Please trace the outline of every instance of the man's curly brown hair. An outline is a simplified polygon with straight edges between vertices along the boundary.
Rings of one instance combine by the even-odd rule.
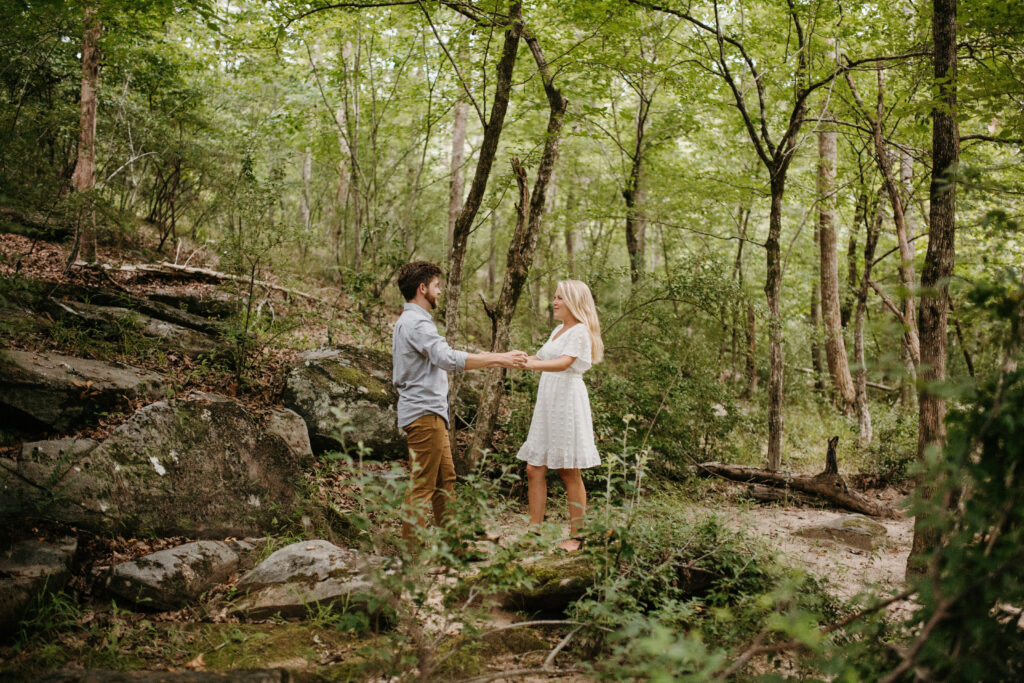
[[[398,272],[397,283],[402,294],[406,301],[410,301],[415,297],[420,284],[429,285],[434,278],[442,275],[442,271],[439,266],[430,262],[422,261],[406,263]]]

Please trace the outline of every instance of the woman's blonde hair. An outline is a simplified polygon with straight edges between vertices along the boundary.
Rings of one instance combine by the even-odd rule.
[[[584,282],[576,280],[564,280],[557,284],[556,292],[560,292],[571,314],[588,328],[592,342],[592,361],[595,365],[603,359],[603,342],[601,336],[600,325],[595,302],[590,289]]]

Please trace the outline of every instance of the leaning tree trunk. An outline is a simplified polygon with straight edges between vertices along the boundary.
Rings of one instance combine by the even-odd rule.
[[[959,153],[959,133],[956,119],[957,99],[956,89],[957,71],[957,0],[933,0],[934,80],[938,96],[932,110],[932,153],[933,165],[930,189],[929,242],[922,274],[922,296],[919,325],[921,333],[921,387],[919,395],[919,422],[918,459],[922,461],[930,450],[943,448],[945,444],[945,401],[940,393],[935,393],[931,387],[945,379],[948,281],[953,273],[955,258],[955,176]],[[923,556],[936,549],[940,541],[938,529],[918,517],[915,521],[914,539],[907,567],[908,574],[923,570]],[[928,486],[924,481],[919,481],[918,486]]]
[[[484,133],[471,186],[454,227],[449,255],[449,269],[446,286],[445,309],[446,336],[450,344],[454,344],[458,338],[459,311],[465,256],[470,232],[484,195],[502,131],[510,97],[512,76],[522,30],[521,4],[513,1],[510,5],[509,18],[510,22],[505,31],[502,55],[496,67],[496,80],[494,97],[488,121],[484,129]]]
[[[543,53],[535,38],[527,34],[526,41],[533,54],[542,78],[550,109],[544,147],[529,205],[528,216],[525,209],[527,195],[525,170],[516,158],[512,163],[518,186],[520,199],[517,209],[517,224],[509,248],[501,295],[496,305],[486,309],[492,323],[491,351],[500,352],[507,350],[509,339],[509,327],[533,260],[537,240],[546,211],[548,192],[558,154],[564,116],[568,102],[554,85]],[[501,401],[504,373],[503,369],[488,370],[478,405],[475,430],[465,458],[456,459],[456,468],[463,473],[472,469],[478,460],[483,450],[490,447]]]
[[[783,420],[782,415],[783,391],[782,319],[780,310],[781,264],[780,242],[782,203],[785,186],[784,171],[769,169],[772,173],[771,188],[771,201],[768,238],[765,243],[766,255],[766,278],[764,290],[768,307],[769,319],[768,323],[769,351],[768,425],[769,431],[767,466],[769,470],[776,471],[781,467]]]
[[[821,308],[825,332],[826,358],[839,407],[844,414],[851,414],[856,400],[854,384],[850,373],[841,319],[838,272],[838,257],[835,227],[836,191],[837,133],[833,126],[827,126],[818,133],[819,155],[818,177],[819,211]]]
[[[84,26],[81,61],[80,120],[76,163],[71,180],[75,192],[85,194],[94,188],[96,167],[95,142],[97,119],[99,52],[99,42],[102,26],[95,5],[88,5],[84,12]],[[96,261],[95,211],[83,205],[78,212],[76,239],[69,262],[73,263],[78,252],[86,262]],[[92,203],[91,197],[87,202]]]

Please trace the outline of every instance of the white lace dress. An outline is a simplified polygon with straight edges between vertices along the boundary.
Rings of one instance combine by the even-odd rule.
[[[594,467],[600,464],[600,457],[595,445],[589,396],[582,375],[592,365],[590,333],[584,324],[577,323],[555,339],[564,326],[558,326],[536,355],[540,360],[553,360],[567,354],[577,359],[563,372],[541,372],[536,404],[527,440],[520,449],[517,458],[533,465],[545,466],[554,469],[580,469]]]

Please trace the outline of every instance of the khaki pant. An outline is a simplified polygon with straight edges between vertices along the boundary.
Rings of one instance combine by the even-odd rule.
[[[406,503],[415,513],[418,526],[425,527],[428,523],[427,510],[432,508],[435,525],[442,526],[446,520],[446,505],[452,499],[456,476],[451,452],[447,427],[444,419],[435,414],[428,414],[417,419],[404,428],[408,438],[413,485],[406,499]],[[412,535],[412,526],[406,521],[403,525],[402,536],[408,540]]]

